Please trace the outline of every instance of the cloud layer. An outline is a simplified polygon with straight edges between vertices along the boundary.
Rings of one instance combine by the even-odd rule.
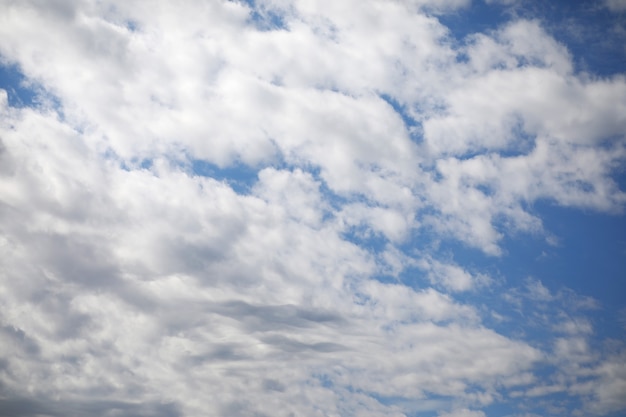
[[[501,403],[517,412],[607,414],[626,409],[623,342],[597,340],[590,317],[599,303],[564,289],[549,289],[533,277],[519,284],[440,255],[440,243],[453,241],[489,256],[508,256],[502,240],[528,234],[552,241],[533,205],[547,200],[554,205],[612,213],[622,212],[626,197],[613,176],[626,160],[626,80],[623,75],[601,78],[574,70],[572,54],[533,19],[514,19],[495,29],[456,40],[436,16],[469,6],[465,1],[288,1],[278,0],[194,2],[1,1],[0,55],[6,65],[17,65],[37,95],[36,106],[10,107],[6,91],[0,93],[0,358],[0,416],[130,415],[383,416],[424,415],[483,417]]]

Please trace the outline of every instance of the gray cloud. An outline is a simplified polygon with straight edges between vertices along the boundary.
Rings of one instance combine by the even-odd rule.
[[[132,417],[148,417],[183,416],[177,406],[171,403],[137,404],[130,402],[108,401],[74,401],[35,400],[28,398],[22,398],[20,399],[0,399],[0,415],[8,417],[32,417],[44,415],[49,416],[87,416],[122,415]]]

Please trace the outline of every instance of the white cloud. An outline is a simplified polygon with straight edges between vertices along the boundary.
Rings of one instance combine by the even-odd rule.
[[[458,265],[451,263],[443,263],[429,257],[419,261],[418,265],[427,272],[428,278],[433,285],[440,285],[451,291],[466,291],[482,285],[487,285],[492,281],[489,277],[483,274],[472,274]]]
[[[320,225],[326,212],[330,209],[323,199],[319,189],[320,185],[311,175],[300,170],[292,172],[278,171],[272,168],[267,168],[259,172],[259,181],[255,187],[254,193],[260,197],[276,205],[278,210],[285,210],[287,215],[295,220],[315,227]]]
[[[544,286],[540,281],[535,279],[529,278],[526,283],[526,288],[528,292],[528,297],[535,301],[549,301],[554,298],[549,289]]]
[[[593,413],[600,414],[615,412],[621,410],[626,406],[626,400],[624,400],[623,392],[626,388],[626,367],[624,364],[625,354],[622,352],[611,356],[601,363],[597,371],[600,376],[598,383],[593,386],[592,391],[593,399],[591,403],[588,407]]]
[[[180,403],[184,413],[192,415],[206,409],[206,400],[197,400],[197,386],[220,385],[223,393],[210,396],[216,414],[230,408],[262,411],[277,391],[293,412],[308,413],[320,398],[330,395],[328,410],[343,403],[353,411],[364,407],[322,385],[309,399],[299,397],[299,385],[315,383],[316,375],[325,374],[339,389],[357,383],[364,390],[382,395],[421,396],[422,390],[463,397],[469,379],[491,391],[498,378],[508,378],[534,364],[539,352],[482,327],[473,309],[431,289],[416,292],[403,285],[390,285],[364,279],[375,267],[364,251],[338,237],[332,221],[328,226],[315,214],[300,211],[320,200],[314,179],[303,172],[262,171],[256,192],[260,197],[238,195],[222,182],[191,176],[163,161],[155,161],[152,170],[124,170],[83,146],[80,135],[55,118],[25,108],[8,121],[14,128],[3,131],[3,159],[14,162],[15,170],[3,177],[2,190],[16,189],[15,193],[3,193],[4,212],[12,221],[2,222],[8,257],[3,259],[3,322],[7,325],[2,357],[13,357],[7,389],[19,396],[31,374],[39,377],[28,386],[45,402],[58,398],[69,404],[104,389],[111,400],[152,402],[157,399]],[[433,363],[445,369],[446,378],[433,377]],[[294,372],[284,373],[284,363],[299,362]],[[245,389],[252,402],[240,403],[237,399]],[[70,180],[68,169],[84,173],[76,180]],[[475,367],[458,366],[469,359],[471,354]],[[386,414],[386,408],[372,403],[370,408]],[[372,362],[379,362],[380,370],[369,369]],[[493,364],[487,369],[478,358]],[[13,284],[18,275],[22,284]]]
[[[482,411],[478,411],[466,409],[460,409],[447,413],[439,414],[439,417],[485,417],[485,415]]]
[[[256,2],[266,20],[279,15],[282,24],[255,23],[252,7],[241,2],[3,2],[0,17],[0,55],[42,86],[38,107],[10,108],[6,93],[0,89],[0,304],[1,408],[32,414],[70,415],[83,407],[86,415],[102,415],[104,410],[137,415],[403,415],[413,410],[441,412],[447,417],[485,417],[480,407],[501,400],[512,387],[530,398],[563,389],[584,399],[586,409],[601,414],[625,407],[618,395],[624,381],[617,354],[600,354],[590,340],[594,325],[582,312],[598,303],[565,290],[552,292],[537,279],[505,294],[538,325],[555,332],[546,344],[488,327],[484,316],[511,318],[462,295],[490,288],[491,279],[480,270],[437,257],[436,241],[450,237],[491,255],[502,255],[501,239],[520,233],[545,233],[541,220],[527,207],[546,197],[559,205],[617,212],[626,199],[610,175],[624,160],[626,80],[582,78],[573,72],[570,54],[534,21],[517,21],[491,33],[471,36],[466,47],[455,49],[444,26],[432,15],[469,6],[467,1],[334,2],[269,0]],[[252,172],[247,193],[238,193],[225,181],[196,175],[190,167],[198,159],[218,170],[244,166]],[[551,377],[565,381],[531,389],[534,369],[547,362],[557,368]],[[412,118],[416,127],[406,126],[402,118]],[[553,303],[571,306],[572,315]]]

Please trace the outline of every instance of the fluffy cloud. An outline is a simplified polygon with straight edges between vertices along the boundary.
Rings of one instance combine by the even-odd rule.
[[[497,312],[458,295],[491,291],[493,280],[485,273],[438,256],[437,241],[450,238],[491,255],[502,255],[502,238],[520,233],[547,234],[539,217],[528,206],[545,198],[559,205],[617,213],[626,199],[611,175],[625,159],[626,81],[623,77],[596,79],[575,74],[568,50],[548,35],[536,21],[518,20],[492,32],[471,35],[462,46],[453,44],[448,30],[434,15],[469,6],[466,1],[325,2],[267,0],[254,2],[66,2],[1,2],[0,53],[4,62],[17,64],[38,95],[36,106],[19,108],[9,106],[6,92],[0,91],[0,298],[0,407],[6,415],[300,415],[403,415],[418,411],[450,416],[485,417],[480,408],[508,398],[533,398],[559,391],[583,400],[587,411],[601,415],[626,407],[619,394],[626,378],[619,365],[621,348],[599,351],[592,342],[593,326],[583,313],[573,316],[560,304],[594,304],[564,290],[554,293],[536,279],[503,295],[518,311]],[[545,343],[490,326],[489,317],[509,319],[542,303],[530,324],[552,332]],[[530,387],[545,364],[554,369],[546,386]],[[249,177],[245,191],[233,186],[238,168]],[[224,175],[202,175],[194,166],[199,162]]]
[[[474,411],[467,409],[460,409],[449,413],[440,414],[439,417],[484,417],[485,415],[483,412],[479,411]]]

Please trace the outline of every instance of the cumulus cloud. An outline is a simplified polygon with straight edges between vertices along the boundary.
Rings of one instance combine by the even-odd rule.
[[[479,411],[474,411],[467,409],[458,409],[460,410],[456,410],[449,413],[444,413],[439,415],[439,417],[484,417],[485,415],[483,412]]]
[[[445,263],[429,257],[421,260],[418,263],[419,267],[427,272],[428,278],[433,285],[439,285],[451,291],[466,291],[482,285],[487,285],[492,281],[487,275],[479,273],[477,274],[472,274],[461,267],[453,263]]]
[[[34,106],[10,107],[6,91],[0,90],[0,248],[0,415],[28,416],[41,415],[343,415],[402,416],[418,410],[447,417],[483,417],[481,408],[509,398],[533,398],[561,391],[584,402],[584,410],[601,415],[623,409],[623,348],[596,349],[592,321],[583,314],[597,302],[566,290],[552,290],[534,278],[499,297],[517,308],[499,312],[476,301],[482,291],[493,295],[494,282],[488,273],[441,256],[436,245],[447,238],[491,256],[505,256],[502,241],[522,234],[549,235],[531,204],[547,198],[556,205],[616,213],[624,207],[626,196],[612,176],[625,159],[626,83],[623,77],[599,79],[577,75],[569,52],[534,20],[518,20],[455,44],[437,16],[470,6],[466,1],[325,2],[280,0],[197,2],[96,2],[0,2],[0,55],[39,88]],[[488,317],[508,319],[536,312],[528,326],[551,332],[543,343],[525,334],[492,327]],[[530,387],[542,372],[551,373],[545,385]],[[194,168],[198,162],[210,168],[211,175]],[[233,180],[248,184],[243,190],[233,186]]]

